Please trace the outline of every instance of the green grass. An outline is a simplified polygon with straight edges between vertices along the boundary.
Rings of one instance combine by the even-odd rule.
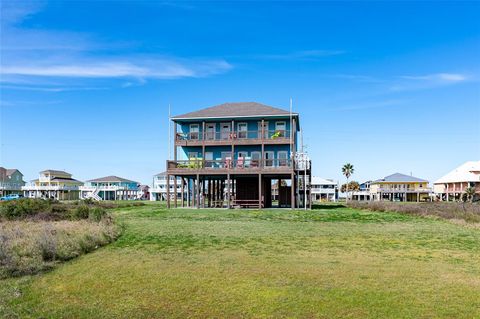
[[[0,281],[0,317],[23,318],[218,318],[224,317],[285,318],[480,318],[480,230],[464,227],[440,220],[390,213],[361,211],[333,205],[320,206],[311,211],[269,210],[167,210],[157,204],[116,209],[116,218],[125,225],[124,235],[113,244],[60,266],[51,272],[35,276]]]

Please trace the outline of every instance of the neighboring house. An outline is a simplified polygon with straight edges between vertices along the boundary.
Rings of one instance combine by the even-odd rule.
[[[398,173],[396,173],[370,183],[370,192],[371,200],[382,201],[382,200],[415,202],[428,200],[430,197],[431,190],[428,186],[428,181],[424,179]]]
[[[311,176],[310,161],[305,157],[299,160],[297,137],[300,130],[299,114],[253,102],[244,103],[228,103],[173,117],[175,142],[174,147],[174,159],[167,162],[167,176],[175,176],[174,183],[180,178],[182,207],[187,196],[187,206],[204,207],[272,207],[272,185],[277,181],[285,181],[280,183],[278,207],[299,207],[305,202],[303,185],[304,171],[299,169],[307,168],[308,181]],[[167,206],[170,206],[169,196],[170,190],[167,186]],[[306,185],[308,193],[310,185]],[[178,196],[174,193],[174,199]]]
[[[434,192],[438,200],[447,201],[460,201],[466,188],[473,187],[476,189],[476,200],[480,199],[480,161],[469,161],[460,166],[434,182]]]
[[[0,167],[0,196],[11,194],[22,194],[22,188],[25,184],[25,181],[23,179],[23,174],[17,169],[7,169],[3,167]]]
[[[317,176],[313,176],[311,184],[311,191],[312,201],[317,201],[336,202],[338,199],[338,183],[337,183],[330,179],[325,179]]]
[[[363,201],[367,201],[371,200],[370,188],[371,182],[372,181],[367,181],[363,183],[362,182],[359,186],[359,190],[358,191],[354,191],[350,193],[353,200]]]
[[[84,186],[80,187],[80,198],[83,199],[91,198],[97,200],[134,200],[139,199],[139,195],[144,195],[139,193],[139,183],[134,181],[116,176],[109,176],[90,180],[88,180]]]
[[[79,199],[79,187],[84,183],[72,178],[72,174],[64,171],[56,170],[46,170],[39,173],[39,179],[34,180],[22,188],[25,197],[34,198],[54,199],[59,200],[74,200]]]
[[[153,181],[153,185],[150,191],[150,200],[155,201],[167,201],[167,183],[166,178],[167,174],[165,171],[154,176]],[[170,180],[169,184],[170,188],[169,192],[170,194],[170,199],[173,200],[175,196],[180,200],[182,195],[181,192],[181,178],[177,176],[176,186],[177,184],[177,195],[173,195],[175,194],[174,187],[174,175],[170,176]]]

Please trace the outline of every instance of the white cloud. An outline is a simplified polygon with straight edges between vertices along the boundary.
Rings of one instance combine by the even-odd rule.
[[[173,79],[195,77],[204,77],[222,73],[232,69],[232,65],[225,60],[212,58],[185,58],[162,55],[123,54],[121,49],[126,46],[130,49],[131,43],[103,43],[90,34],[71,32],[67,30],[47,30],[23,28],[20,23],[42,8],[36,3],[23,3],[11,1],[6,1],[6,6],[2,0],[2,25],[0,73],[2,83],[17,84],[25,85],[26,89],[31,89],[55,92],[70,90],[59,86],[51,85],[52,80],[73,79],[102,79],[128,78],[139,84],[143,84],[148,79]],[[110,53],[114,48],[115,54]],[[27,86],[31,84],[39,87]]]
[[[412,80],[427,81],[448,82],[458,82],[467,80],[468,78],[466,75],[454,73],[438,73],[434,74],[425,75],[417,76],[401,76],[401,78],[406,79]]]

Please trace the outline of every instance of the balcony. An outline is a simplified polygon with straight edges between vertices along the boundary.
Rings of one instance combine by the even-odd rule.
[[[293,161],[290,159],[268,159],[260,160],[246,159],[232,160],[228,158],[227,159],[217,160],[189,160],[167,161],[167,170],[169,174],[181,174],[185,175],[192,174],[229,174],[256,174],[260,173],[265,174],[291,174],[294,169]]]
[[[277,130],[275,131],[265,131],[262,135],[262,131],[236,131],[214,132],[201,132],[177,133],[175,139],[175,145],[180,146],[224,145],[241,145],[264,144],[290,144],[290,131],[284,130]]]
[[[138,189],[136,188],[130,188],[126,186],[118,186],[112,185],[110,186],[81,186],[78,188],[82,191],[93,191],[97,190],[102,191],[113,191],[126,190],[135,191]]]
[[[28,186],[23,186],[22,189],[24,191],[77,191],[79,190],[79,186],[75,186],[57,185],[48,185],[44,186],[30,185],[26,185]]]
[[[425,188],[378,188],[377,193],[423,193],[429,193],[433,190],[432,189],[427,187]]]

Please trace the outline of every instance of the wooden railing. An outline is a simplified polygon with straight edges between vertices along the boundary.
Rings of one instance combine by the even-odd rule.
[[[215,160],[211,160],[195,159],[187,160],[167,161],[167,169],[173,169],[196,170],[202,169],[207,170],[230,169],[253,170],[261,168],[264,169],[293,168],[292,160],[288,159],[266,159],[260,160],[244,158],[233,160],[226,158],[227,159]]]
[[[235,131],[213,132],[200,132],[178,133],[175,137],[177,141],[219,141],[226,140],[259,139],[267,140],[288,139],[290,138],[290,131],[286,130],[275,130],[271,131],[264,131],[262,137],[262,131]]]

